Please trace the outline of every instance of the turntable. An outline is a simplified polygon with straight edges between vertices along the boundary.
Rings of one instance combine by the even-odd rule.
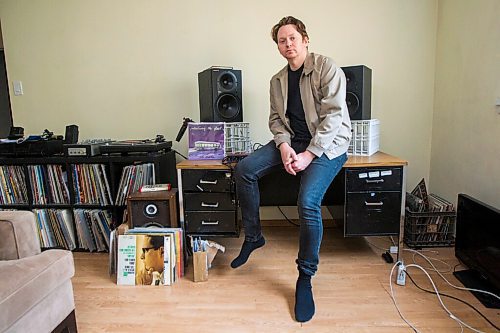
[[[147,140],[127,140],[110,142],[100,146],[100,152],[103,154],[118,154],[141,153],[151,153],[163,151],[167,152],[171,150],[172,145],[172,141],[166,141],[160,136],[155,140],[145,139]]]

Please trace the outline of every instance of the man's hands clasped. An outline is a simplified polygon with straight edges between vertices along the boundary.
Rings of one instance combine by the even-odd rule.
[[[283,164],[285,169],[289,174],[296,175],[297,173],[306,169],[314,158],[316,156],[307,150],[297,155],[295,151],[288,143],[284,142],[279,147]]]

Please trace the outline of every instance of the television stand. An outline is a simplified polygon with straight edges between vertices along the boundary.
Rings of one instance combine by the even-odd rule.
[[[500,296],[499,290],[495,289],[493,285],[492,285],[479,274],[481,273],[471,269],[466,270],[458,271],[453,272],[454,276],[467,288],[487,291]],[[500,309],[500,300],[490,295],[481,292],[471,291],[471,292],[485,307],[489,308]]]

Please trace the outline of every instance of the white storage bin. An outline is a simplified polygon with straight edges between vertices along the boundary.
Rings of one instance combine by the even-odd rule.
[[[352,133],[352,137],[350,145],[348,149],[348,155],[354,155],[369,156],[373,154],[379,150],[380,126],[380,121],[377,119],[372,119],[370,120],[355,120],[351,121]]]
[[[249,122],[233,122],[231,123],[225,123],[225,152],[226,156],[237,155],[249,155],[252,151],[252,146],[250,138]]]

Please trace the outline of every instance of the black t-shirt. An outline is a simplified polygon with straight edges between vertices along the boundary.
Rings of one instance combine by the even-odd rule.
[[[303,71],[304,65],[302,65],[298,70],[294,71],[288,65],[288,95],[286,115],[287,115],[290,121],[290,125],[294,133],[292,140],[295,141],[310,141],[312,137],[306,124],[305,115],[301,98],[299,85],[300,77]]]

